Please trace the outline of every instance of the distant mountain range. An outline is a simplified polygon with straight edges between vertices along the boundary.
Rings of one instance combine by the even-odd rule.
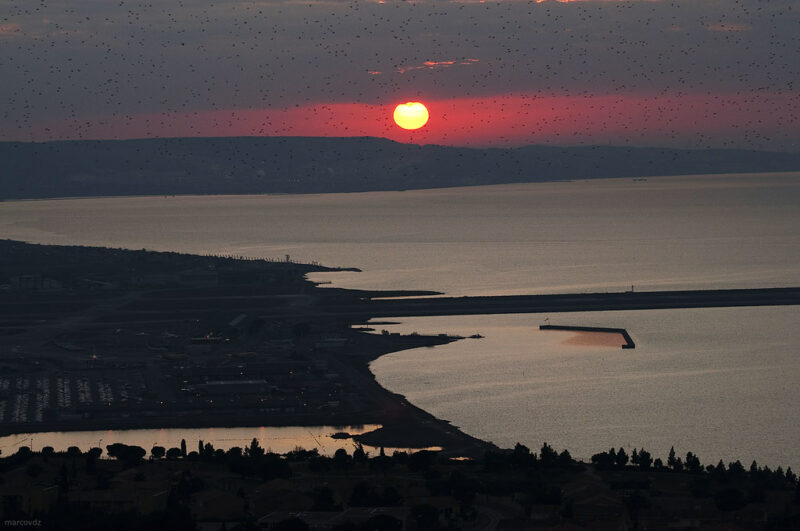
[[[559,147],[537,146],[480,149],[431,145],[419,146],[376,138],[254,137],[186,138],[130,140],[66,141],[36,143],[0,142],[0,199],[128,195],[311,193],[414,189],[560,180],[688,174],[800,171],[800,153],[713,149],[709,150],[591,146],[585,147]]]

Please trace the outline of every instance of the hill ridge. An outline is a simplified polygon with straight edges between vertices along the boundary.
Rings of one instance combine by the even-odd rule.
[[[21,199],[98,196],[206,194],[315,193],[397,190],[597,178],[723,173],[800,171],[800,152],[775,152],[732,149],[687,149],[619,146],[581,146],[569,147],[538,145],[508,148],[482,148],[405,144],[379,137],[186,137],[122,140],[76,140],[41,142],[0,142],[0,199]]]

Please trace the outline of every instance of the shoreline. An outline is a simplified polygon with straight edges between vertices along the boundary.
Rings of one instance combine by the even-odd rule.
[[[402,347],[397,349],[369,356],[363,360],[376,391],[382,395],[384,410],[354,414],[332,415],[321,414],[267,415],[257,417],[250,413],[236,415],[233,411],[219,411],[211,414],[201,410],[179,416],[169,415],[142,415],[109,419],[101,418],[43,423],[31,423],[22,430],[11,430],[0,428],[0,437],[17,435],[55,432],[62,433],[98,431],[129,431],[166,429],[253,428],[323,427],[328,426],[345,428],[369,425],[381,425],[376,430],[350,436],[353,441],[369,446],[419,449],[441,447],[440,453],[447,456],[468,457],[479,457],[486,451],[499,449],[496,445],[465,433],[445,419],[440,419],[409,402],[404,395],[394,393],[379,384],[368,367],[369,363],[387,354],[405,350],[409,347]],[[454,337],[442,342],[441,338],[429,336],[416,336],[423,339],[440,340],[437,344],[458,340]]]
[[[10,407],[4,421],[0,417],[0,434],[170,428],[355,425],[382,425],[378,430],[356,436],[355,440],[371,446],[422,448],[441,446],[448,455],[480,455],[498,446],[466,434],[445,419],[440,419],[380,385],[368,365],[384,354],[454,342],[457,337],[365,333],[364,328],[402,316],[489,314],[663,308],[800,304],[800,288],[575,294],[518,296],[411,298],[431,291],[368,291],[320,288],[303,277],[311,265],[102,248],[31,245],[2,240],[8,278],[22,278],[35,265],[47,262],[58,275],[61,289],[51,291],[35,287],[49,271],[32,277],[33,288],[18,287],[2,294],[0,313],[7,333],[0,336],[0,367],[5,386],[0,395]],[[103,290],[85,279],[98,278],[115,289]],[[386,294],[405,295],[405,299],[380,299]],[[65,389],[72,391],[72,402],[63,400]],[[153,275],[150,285],[138,279]]]

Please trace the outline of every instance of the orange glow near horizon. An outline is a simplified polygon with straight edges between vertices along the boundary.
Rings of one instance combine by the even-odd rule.
[[[787,144],[791,140],[786,124],[800,120],[800,102],[793,93],[760,94],[756,97],[750,94],[673,95],[604,94],[588,96],[569,96],[530,94],[510,94],[494,96],[432,100],[426,103],[429,113],[437,119],[414,131],[413,143],[459,146],[517,146],[530,144],[577,145],[584,144],[713,147],[737,147],[752,138],[761,139],[766,147],[776,140]],[[30,126],[5,140],[119,139],[164,137],[265,136],[381,137],[400,142],[409,142],[408,131],[398,127],[392,119],[394,105],[374,105],[359,103],[319,103],[281,109],[237,109],[95,117],[78,119],[62,118]]]
[[[397,105],[393,114],[393,118],[396,124],[400,127],[407,130],[416,130],[426,125],[429,119],[429,112],[425,105],[419,102],[407,102],[407,103]]]

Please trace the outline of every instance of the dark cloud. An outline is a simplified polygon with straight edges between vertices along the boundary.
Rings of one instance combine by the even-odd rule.
[[[31,2],[6,0],[0,10],[0,137],[8,139],[51,118],[91,119],[96,117],[228,109],[283,108],[328,102],[377,104],[423,96],[435,99],[484,97],[512,92],[560,96],[624,94],[780,94],[797,92],[800,73],[800,2],[745,0],[539,3],[272,1],[252,2],[191,0],[163,2],[84,0]]]

